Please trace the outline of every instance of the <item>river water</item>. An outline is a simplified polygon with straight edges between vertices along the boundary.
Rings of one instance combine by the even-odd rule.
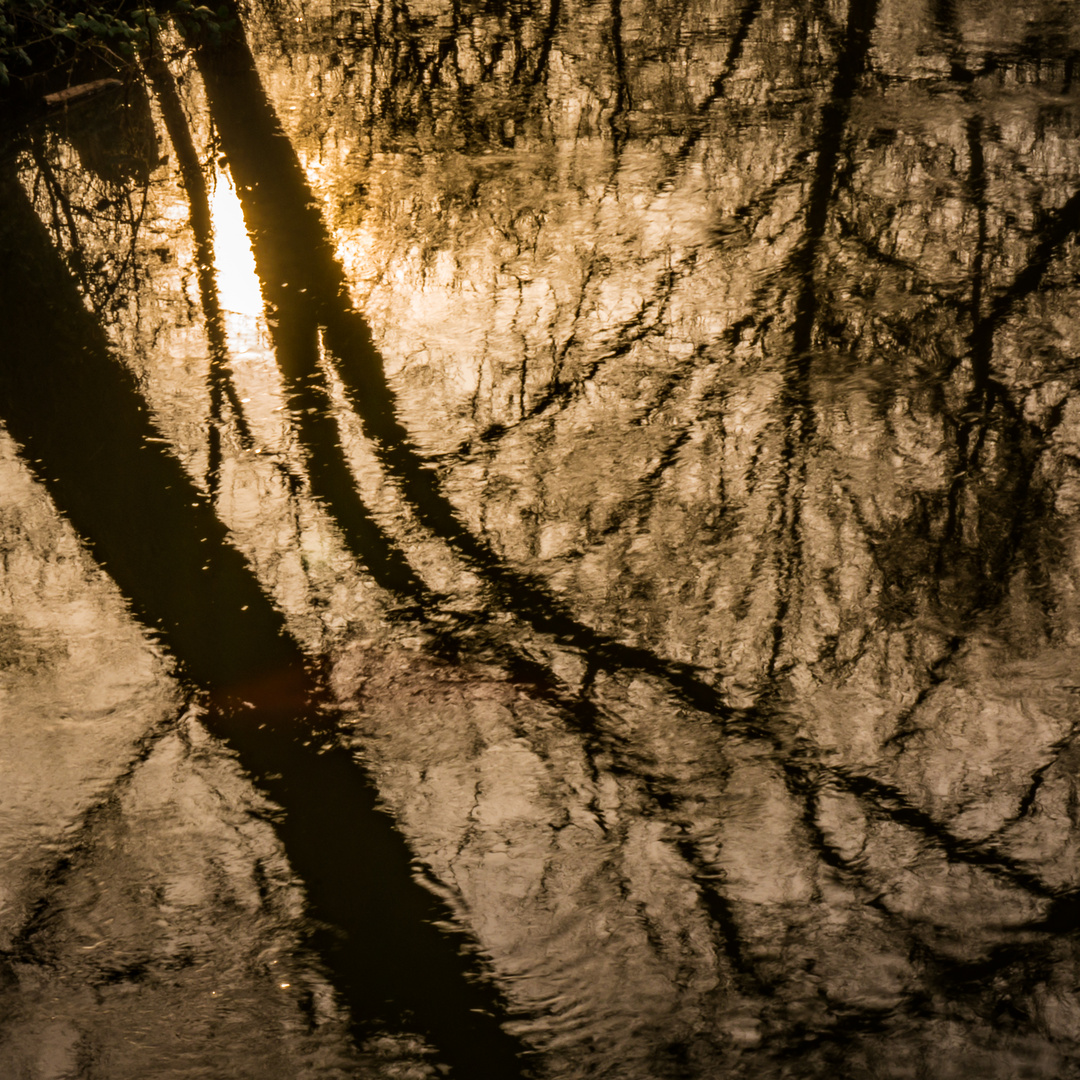
[[[0,159],[0,1075],[11,1080],[180,1080],[822,1078],[1071,1078],[1080,1074],[1080,22],[1062,0],[609,0],[416,0],[256,0],[217,46],[168,27],[129,84],[17,125]]]

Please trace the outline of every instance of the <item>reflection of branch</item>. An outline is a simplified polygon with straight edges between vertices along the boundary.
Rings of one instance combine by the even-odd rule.
[[[624,645],[578,622],[568,607],[541,582],[508,566],[483,537],[475,536],[463,522],[397,416],[397,403],[366,322],[349,304],[347,282],[293,150],[281,132],[246,50],[237,45],[225,66],[201,64],[209,101],[237,180],[261,278],[298,334],[306,327],[323,326],[326,346],[354,411],[381,464],[423,526],[461,556],[486,581],[499,601],[526,623],[554,637],[559,644],[580,649],[591,668],[641,670],[657,678],[698,709],[723,721],[723,731],[767,742],[775,759],[800,778],[823,776],[878,815],[936,844],[954,861],[985,868],[1040,898],[1058,895],[1020,863],[990,847],[956,838],[941,822],[908,802],[900,791],[880,781],[807,759],[784,732],[784,720],[761,711],[737,712],[725,706],[722,696],[693,666],[667,662],[648,649]],[[794,382],[786,388],[784,426],[789,480],[783,529],[794,545],[781,572],[794,583],[798,549],[799,458],[813,427],[805,384],[818,313],[815,279],[819,246],[827,230],[835,173],[851,98],[864,61],[876,6],[852,5],[846,53],[834,86],[836,98],[823,109],[816,167],[805,217],[807,234],[799,250],[803,273],[792,334],[796,360]],[[320,377],[311,347],[286,347],[283,337],[278,343],[279,359],[295,381]],[[568,714],[586,730],[599,721],[579,706]]]
[[[809,167],[807,163],[809,152],[803,151],[795,155],[791,163],[780,176],[771,182],[762,190],[753,195],[752,200],[743,204],[732,211],[731,218],[739,223],[745,228],[748,235],[752,235],[761,221],[770,213],[774,203],[785,191],[793,186],[805,184],[808,178]]]
[[[437,474],[424,462],[397,415],[397,403],[367,323],[349,302],[347,282],[291,144],[281,131],[245,45],[235,43],[228,65],[199,61],[211,109],[236,178],[257,265],[268,296],[294,327],[322,325],[326,349],[374,452],[421,524],[460,555],[488,584],[502,604],[532,626],[586,652],[598,666],[614,670],[632,668],[653,674],[672,685],[693,705],[722,717],[728,712],[718,691],[692,666],[664,660],[650,650],[620,643],[579,622],[561,599],[552,594],[542,582],[509,566],[487,541],[471,532],[443,491]],[[316,386],[322,378],[313,351],[306,347],[278,349],[278,359],[295,386]]]
[[[1032,810],[1050,770],[1060,763],[1063,755],[1068,751],[1075,748],[1077,737],[1080,733],[1080,721],[1074,721],[1067,733],[1048,747],[1049,759],[1032,774],[1029,786],[1019,800],[1015,813],[1005,821],[993,834],[991,839],[1001,839],[1007,831],[1020,823]]]
[[[720,74],[714,79],[709,93],[697,107],[699,121],[689,135],[684,138],[674,156],[674,163],[680,163],[685,161],[702,138],[705,131],[704,119],[715,103],[725,98],[727,83],[735,70],[751,28],[760,15],[761,0],[746,0],[740,14],[739,22],[733,35]]]
[[[759,994],[772,992],[769,982],[758,973],[745,945],[734,905],[725,894],[721,877],[702,854],[698,844],[684,838],[675,842],[676,851],[693,872],[693,880],[698,889],[702,906],[719,935],[723,952],[741,986],[741,992]]]
[[[599,535],[605,537],[613,536],[623,529],[632,515],[641,521],[649,514],[661,481],[675,463],[680,450],[686,445],[691,436],[690,427],[675,432],[659,455],[655,465],[636,480],[634,492],[614,506],[606,515],[606,521]]]
[[[581,741],[582,752],[592,769],[592,778],[595,784],[603,771],[614,777],[622,773],[637,780],[651,807],[678,826],[680,835],[666,841],[689,870],[698,892],[699,902],[718,936],[724,954],[745,991],[762,993],[767,984],[758,975],[746,952],[733,906],[725,894],[722,877],[700,843],[685,835],[685,825],[671,813],[671,805],[679,799],[679,788],[643,767],[640,755],[621,733],[612,732],[608,710],[594,699],[591,671],[576,693],[570,693],[560,679],[546,666],[517,652],[508,652],[505,645],[494,644],[493,652],[517,685],[528,685],[531,697],[553,707]],[[598,827],[607,832],[602,813],[593,806]],[[601,759],[611,759],[612,764],[605,767],[597,764]]]
[[[1059,247],[1080,229],[1080,189],[1078,189],[1060,209],[1049,215],[1033,251],[1023,269],[1017,274],[1009,288],[999,295],[990,306],[989,312],[979,320],[973,331],[973,342],[992,336],[1009,316],[1017,305],[1038,289]]]
[[[1067,900],[1073,896],[1072,891],[1055,889],[1029,870],[1024,864],[983,841],[974,841],[958,837],[934,817],[910,803],[898,788],[869,776],[836,766],[819,765],[808,767],[796,766],[799,772],[810,775],[817,772],[827,777],[838,789],[855,796],[865,805],[870,813],[915,832],[941,850],[950,861],[980,868],[1020,888],[1035,898],[1046,900]]]
[[[86,261],[83,255],[79,232],[69,198],[56,177],[47,153],[43,150],[39,139],[35,138],[31,144],[34,161],[48,194],[55,232],[59,238],[62,232],[60,225],[59,212],[63,212],[63,217],[67,227],[69,244],[68,256],[72,264],[72,268],[85,291],[89,293],[89,281]]]
[[[875,233],[875,238],[864,236],[856,222],[837,211],[835,215],[839,234],[842,238],[852,241],[865,256],[891,270],[898,271],[911,276],[913,291],[924,284],[928,284],[920,273],[917,264],[885,250],[879,240],[891,222],[887,222],[884,228],[875,222],[873,226]]]
[[[137,292],[137,261],[139,231],[147,209],[147,190],[149,186],[149,179],[147,179],[142,194],[138,215],[132,205],[130,188],[124,187],[123,198],[128,210],[128,219],[130,223],[130,238],[123,258],[116,270],[113,285],[104,292],[104,299],[111,298],[119,289],[126,271],[130,265],[133,272],[133,291]],[[98,305],[99,314],[104,307],[104,301]]]
[[[517,1043],[498,1026],[504,1008],[490,984],[476,979],[482,967],[463,935],[438,929],[453,915],[414,879],[407,843],[377,805],[374,788],[348,749],[334,741],[333,718],[318,709],[319,681],[215,513],[159,438],[131,374],[110,352],[103,330],[83,306],[77,289],[13,175],[0,174],[4,218],[0,223],[0,319],[8,328],[0,374],[0,415],[54,500],[148,626],[160,629],[187,676],[209,695],[208,729],[234,749],[241,766],[284,812],[273,822],[290,862],[304,883],[318,947],[355,1012],[357,1026],[388,1011],[426,1023],[472,1076],[518,1078]],[[25,318],[27,311],[46,312],[46,318]]]
[[[40,958],[35,956],[37,936],[46,930],[53,917],[56,898],[77,868],[78,856],[92,850],[89,840],[101,817],[122,799],[139,769],[150,757],[164,738],[176,729],[179,718],[171,712],[135,740],[129,751],[127,763],[102,792],[64,830],[62,848],[52,861],[51,867],[42,873],[40,885],[28,919],[13,937],[10,945],[4,950],[22,963],[41,963]]]
[[[601,369],[612,361],[627,356],[635,346],[662,330],[662,321],[678,281],[692,270],[697,260],[697,251],[692,251],[673,266],[667,267],[658,277],[654,284],[652,293],[641,300],[635,312],[604,335],[609,342],[595,359],[575,370],[572,384],[553,377],[544,396],[529,409],[528,419],[548,412],[544,418],[551,425],[557,417],[548,411],[557,401],[561,410],[566,408],[599,373]],[[560,375],[567,351],[574,338],[573,332],[560,352]],[[581,308],[580,302],[574,319],[575,324]]]
[[[179,165],[190,208],[189,220],[195,240],[196,273],[210,351],[209,371],[211,414],[208,427],[209,454],[207,487],[214,495],[218,493],[221,463],[221,404],[228,399],[243,445],[248,448],[253,447],[253,439],[233,384],[227,373],[228,359],[227,338],[215,280],[211,210],[206,182],[172,73],[156,53],[146,59],[145,66],[156,94],[169,137]]]
[[[821,822],[821,796],[828,789],[838,790],[833,779],[820,774],[799,774],[788,771],[788,787],[796,798],[804,799],[804,810],[801,821],[812,849],[822,862],[863,894],[863,903],[875,908],[905,942],[905,951],[918,950],[925,960],[930,960],[946,969],[955,969],[956,958],[935,947],[933,935],[918,934],[919,920],[905,916],[886,901],[880,869],[875,870],[867,855],[868,837],[864,837],[858,852],[847,854],[840,851],[826,835]],[[1048,894],[1042,882],[1028,876],[1019,880],[1006,876],[1010,884],[1043,903],[1048,900]],[[963,865],[976,872],[980,870],[993,874],[998,865],[956,858],[956,852],[944,851],[946,861]],[[866,819],[883,816],[872,807]],[[1032,881],[1036,882],[1035,889],[1030,888]]]
[[[34,192],[37,199],[42,184],[48,201],[53,232],[82,287],[84,295],[94,311],[103,316],[114,313],[113,301],[130,271],[132,293],[138,294],[137,254],[140,228],[147,209],[148,175],[141,183],[141,195],[137,212],[132,197],[132,187],[125,183],[117,194],[112,184],[106,185],[109,195],[95,200],[92,182],[86,169],[69,168],[64,176],[58,175],[39,130],[30,141],[30,152],[37,170]],[[89,258],[83,233],[102,223],[113,226],[116,241],[126,227],[127,235],[119,256],[111,261],[100,254],[95,262]],[[85,205],[74,203],[68,191],[78,185],[82,186]],[[111,208],[116,208],[115,217],[105,215]]]

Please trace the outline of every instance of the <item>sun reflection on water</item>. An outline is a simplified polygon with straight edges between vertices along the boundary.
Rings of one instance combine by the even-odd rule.
[[[211,193],[211,213],[214,238],[214,259],[219,299],[230,338],[250,332],[253,320],[263,316],[264,305],[254,257],[244,220],[242,208],[232,178],[224,171],[216,170]]]

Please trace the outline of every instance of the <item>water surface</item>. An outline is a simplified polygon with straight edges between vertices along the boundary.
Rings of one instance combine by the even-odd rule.
[[[1080,793],[1080,365],[1080,23],[1062,2],[527,4],[266,2],[244,12],[244,34],[213,50],[169,30],[130,87],[20,125],[1,157],[0,544],[0,1071],[19,1080],[396,1077],[533,1078],[1061,1078],[1080,1075]]]

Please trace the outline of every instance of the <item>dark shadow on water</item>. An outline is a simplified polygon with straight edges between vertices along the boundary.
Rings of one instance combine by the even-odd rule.
[[[358,1037],[387,1025],[426,1033],[457,1076],[495,1078],[521,1076],[520,1047],[499,1025],[505,1010],[464,935],[444,932],[435,926],[451,914],[414,876],[411,853],[389,817],[377,808],[374,788],[349,752],[335,742],[333,716],[319,708],[319,676],[294,642],[210,505],[162,444],[132,376],[111,354],[104,333],[82,304],[78,289],[7,163],[0,180],[4,217],[0,227],[0,317],[6,329],[0,376],[0,416],[50,495],[147,625],[158,632],[188,679],[208,695],[207,727],[236,752],[240,764],[283,810],[275,825],[292,865],[305,884],[315,944],[353,1014]]]

